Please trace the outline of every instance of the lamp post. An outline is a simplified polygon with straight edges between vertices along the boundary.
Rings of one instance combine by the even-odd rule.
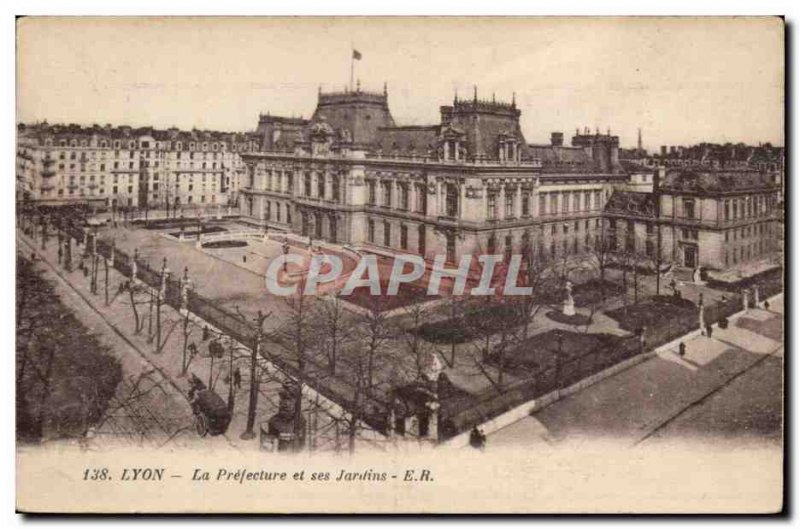
[[[187,361],[188,338],[189,334],[188,328],[189,324],[188,299],[188,292],[190,281],[188,271],[188,265],[184,269],[183,277],[181,280],[181,296],[180,311],[183,316],[183,335],[184,337],[183,344],[181,370],[178,376],[185,376],[188,368]]]
[[[157,298],[156,309],[156,351],[160,351],[161,347],[161,306],[166,297],[167,283],[170,272],[167,266],[167,259],[165,256],[162,261],[161,276],[161,283]]]
[[[105,304],[108,305],[109,303],[109,292],[108,288],[109,284],[109,268],[114,268],[115,252],[115,242],[112,238],[110,252],[109,256],[105,260],[105,269],[104,271],[105,275],[104,280],[105,300]]]
[[[90,289],[93,294],[97,294],[97,277],[99,262],[99,258],[97,252],[97,246],[98,228],[95,224],[93,228],[91,254],[91,270]]]
[[[263,323],[269,315],[259,310],[256,319],[256,327],[255,342],[251,352],[250,375],[250,385],[249,402],[246,429],[241,435],[240,439],[247,440],[255,438],[254,427],[258,393],[257,366],[257,362],[260,351],[263,331]]]

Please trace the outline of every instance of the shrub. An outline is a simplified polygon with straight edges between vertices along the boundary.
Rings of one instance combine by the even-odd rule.
[[[225,240],[223,241],[215,241],[202,244],[202,248],[211,249],[238,248],[248,246],[248,242],[241,240]]]

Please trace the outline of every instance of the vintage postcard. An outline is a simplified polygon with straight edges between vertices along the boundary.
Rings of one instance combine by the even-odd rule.
[[[16,215],[16,372],[17,510],[35,513],[774,513],[784,507],[784,216],[785,210],[784,21],[779,17],[603,18],[228,18],[22,17],[17,20]]]

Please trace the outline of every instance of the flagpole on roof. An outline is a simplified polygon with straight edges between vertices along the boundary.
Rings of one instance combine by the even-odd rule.
[[[352,93],[353,89],[354,71],[355,53],[355,49],[352,40],[351,41],[351,65],[350,86],[350,90]]]

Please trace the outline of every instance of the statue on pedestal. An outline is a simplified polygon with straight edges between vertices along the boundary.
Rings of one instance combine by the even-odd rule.
[[[572,285],[571,281],[567,280],[565,286],[566,297],[564,301],[563,309],[562,313],[566,316],[574,316],[576,313],[574,304],[574,300],[572,296]]]

